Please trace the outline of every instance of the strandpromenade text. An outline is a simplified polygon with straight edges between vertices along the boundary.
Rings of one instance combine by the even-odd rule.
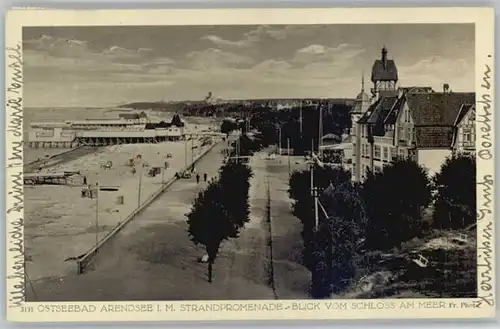
[[[406,300],[398,301],[363,301],[359,300],[346,302],[342,301],[331,301],[327,302],[321,301],[289,302],[267,302],[263,303],[219,302],[150,303],[118,304],[103,304],[99,305],[91,304],[49,304],[39,303],[32,305],[27,304],[20,309],[25,313],[152,313],[175,312],[270,312],[289,311],[300,312],[358,310],[362,311],[371,310],[375,311],[380,310],[422,309],[471,309],[479,307],[479,302],[467,300],[461,301],[446,301],[442,300],[424,301],[410,301]]]

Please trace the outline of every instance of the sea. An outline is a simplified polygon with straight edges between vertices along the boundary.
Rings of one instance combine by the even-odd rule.
[[[25,107],[23,113],[24,136],[24,141],[28,141],[29,130],[30,124],[34,122],[62,122],[70,120],[103,119],[118,119],[119,113],[125,113],[136,112],[135,110],[119,108],[96,108],[74,107],[39,107],[35,108],[31,107]],[[44,148],[35,149],[27,147],[27,142],[24,147],[24,164],[30,163],[44,157],[50,156],[68,151],[68,149]],[[171,114],[169,113],[147,110],[145,112],[151,120],[170,120]]]

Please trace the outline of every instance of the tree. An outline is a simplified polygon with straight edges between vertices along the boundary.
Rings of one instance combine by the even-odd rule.
[[[181,119],[179,115],[177,114],[175,114],[172,119],[171,124],[172,125],[179,127],[184,127],[184,124]]]
[[[315,235],[314,261],[315,263],[312,275],[312,297],[317,298],[327,298],[332,293],[338,293],[344,289],[355,274],[356,270],[354,260],[359,241],[365,236],[366,215],[364,203],[358,192],[358,188],[348,181],[337,181],[325,190],[320,198],[320,202],[326,213],[321,212],[319,231]]]
[[[304,246],[303,257],[303,263],[308,269],[312,271],[314,267],[314,246],[313,242],[315,241],[314,232],[315,219],[314,218],[314,205],[310,189],[310,170],[296,171],[292,173],[289,182],[289,195],[293,202],[293,214],[302,222],[302,237]],[[344,182],[349,182],[351,176],[349,172],[341,168],[333,168],[327,167],[323,168],[317,167],[313,170],[314,176],[314,185],[321,191],[325,189],[331,184],[336,184]]]
[[[244,134],[240,136],[239,140],[239,144],[240,156],[250,156],[260,149],[260,143],[255,139],[246,135],[247,134]]]
[[[245,164],[237,162],[229,162],[220,168],[220,177],[219,182],[222,189],[221,200],[227,212],[227,214],[236,227],[242,227],[249,219],[249,204],[248,199],[249,195],[250,179],[253,175],[251,168]]]
[[[475,157],[466,155],[455,155],[446,159],[441,168],[440,172],[433,177],[433,185],[436,191],[433,216],[433,226],[440,229],[455,229],[464,228],[476,222],[476,161]]]
[[[419,234],[421,230],[422,211],[431,203],[431,194],[430,181],[427,174],[427,170],[410,159],[399,159],[385,167],[381,173],[369,173],[367,178],[363,184],[362,197],[366,205],[367,216],[369,217],[366,241],[368,247],[385,249],[393,247]]]
[[[200,192],[198,196],[194,201],[191,211],[187,215],[188,232],[191,239],[196,245],[200,244],[204,246],[208,255],[208,282],[212,282],[212,268],[218,254],[219,248],[222,242],[227,239],[237,237],[238,233],[238,228],[232,220],[222,201],[223,199],[223,191],[219,182],[211,182],[205,190]]]
[[[220,130],[221,130],[221,133],[228,134],[233,131],[237,129],[238,129],[238,125],[236,122],[229,120],[223,120]]]

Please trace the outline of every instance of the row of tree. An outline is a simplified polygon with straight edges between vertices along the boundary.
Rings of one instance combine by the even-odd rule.
[[[196,245],[200,244],[205,247],[208,258],[208,281],[212,283],[212,268],[217,256],[222,242],[228,239],[237,237],[240,230],[249,219],[249,205],[248,201],[249,185],[249,181],[253,174],[251,169],[245,164],[233,161],[230,161],[221,167],[218,179],[210,181],[205,190],[200,191],[197,197],[193,202],[191,210],[187,215],[188,233],[191,239]]]
[[[385,250],[400,246],[404,242],[414,237],[423,235],[431,229],[460,229],[467,228],[476,222],[476,163],[474,157],[457,155],[447,159],[442,166],[440,172],[430,178],[427,170],[410,159],[400,159],[384,168],[382,172],[370,173],[362,185],[350,182],[350,173],[340,168],[317,167],[313,172],[314,184],[320,190],[319,201],[320,206],[317,229],[313,200],[310,190],[310,170],[294,172],[290,178],[289,194],[294,201],[293,211],[303,224],[302,236],[304,244],[303,264],[312,272],[312,295],[316,298],[321,298],[344,289],[355,273],[353,258],[359,250],[374,249]],[[422,214],[430,205],[433,210],[432,220],[428,223]]]
[[[323,136],[331,133],[340,137],[346,129],[350,127],[351,123],[349,112],[351,108],[349,105],[342,103],[329,103],[325,102],[317,105],[311,105],[278,110],[273,108],[262,106],[252,108],[246,110],[248,114],[242,118],[240,122],[229,120],[223,120],[221,127],[221,132],[226,133],[239,129],[245,134],[247,127],[247,121],[249,121],[249,126],[258,131],[258,137],[262,145],[266,146],[278,143],[281,138],[281,145],[287,145],[288,140],[293,148],[295,154],[301,155],[311,150],[312,148],[317,150],[319,142],[319,124],[320,112],[322,115]]]

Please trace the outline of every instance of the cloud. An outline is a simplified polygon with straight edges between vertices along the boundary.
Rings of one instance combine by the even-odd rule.
[[[292,62],[299,64],[304,64],[322,62],[329,62],[338,65],[350,66],[355,58],[363,53],[364,49],[358,45],[342,44],[336,47],[329,47],[317,44],[313,44],[297,50],[293,57]]]
[[[273,27],[266,25],[261,25],[243,34],[243,38],[235,41],[222,38],[216,35],[206,35],[201,38],[202,40],[206,40],[221,48],[247,48],[261,42],[268,40],[283,40],[291,36],[297,36],[301,37],[308,36],[312,37],[319,30],[316,28],[292,25],[283,27]]]
[[[196,70],[210,70],[222,68],[230,68],[245,67],[253,64],[254,60],[250,57],[220,50],[215,48],[210,48],[202,51],[194,51],[187,54],[186,59],[185,66]]]
[[[213,91],[216,97],[227,98],[296,97],[354,97],[359,91],[361,82],[359,74],[362,68],[371,65],[373,58],[368,62],[363,57],[364,48],[355,44],[343,44],[333,47],[318,42],[307,44],[300,48],[294,45],[286,58],[271,57],[257,61],[248,54],[260,47],[245,48],[247,44],[253,44],[268,38],[277,40],[308,31],[294,26],[284,27],[259,26],[244,35],[241,40],[231,41],[213,35],[204,37],[221,48],[216,47],[190,52],[175,61],[165,54],[157,54],[155,49],[146,48],[130,49],[115,45],[103,50],[92,49],[93,44],[82,40],[58,39],[45,35],[38,39],[24,41],[24,57],[26,81],[25,96],[27,106],[84,106],[115,105],[133,101],[169,99],[202,99],[208,91]],[[398,65],[401,86],[417,85],[430,86],[439,91],[444,83],[449,83],[453,91],[474,91],[474,60],[454,59],[436,56],[430,56],[406,65]]]
[[[291,64],[286,61],[282,60],[267,60],[262,62],[261,62],[254,66],[253,69],[260,72],[278,71],[287,70],[291,68]]]
[[[247,40],[241,40],[235,41],[227,40],[215,35],[207,35],[200,38],[203,40],[207,40],[219,46],[225,46],[238,47],[236,48],[250,46],[251,42]]]
[[[404,66],[398,66],[398,73],[401,85],[414,86],[431,86],[437,91],[441,91],[443,84],[448,83],[453,91],[474,91],[474,60],[444,58],[439,56],[431,56],[420,60],[410,65]]]
[[[85,55],[88,51],[88,46],[87,42],[79,40],[66,39],[60,38],[56,39],[50,36],[44,35],[38,39],[25,41],[23,45],[24,49],[29,50],[34,50],[44,52],[53,56],[58,57],[80,57]]]
[[[255,42],[264,39],[269,38],[277,40],[284,40],[291,36],[296,37],[312,37],[316,35],[322,28],[321,26],[301,25],[272,26],[266,25],[261,25],[254,29],[249,32],[245,33],[246,40],[252,40]]]

